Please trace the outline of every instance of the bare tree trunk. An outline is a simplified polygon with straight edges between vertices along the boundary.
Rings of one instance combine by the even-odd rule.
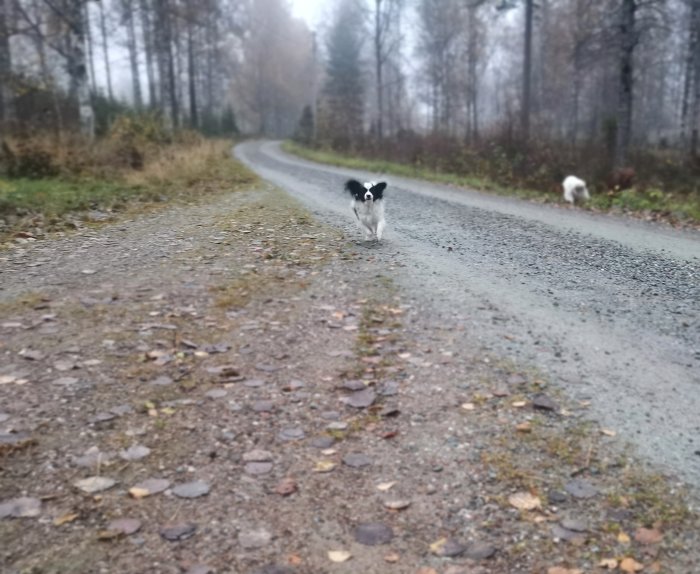
[[[199,124],[198,117],[197,101],[196,78],[196,74],[194,52],[194,45],[193,32],[194,24],[191,20],[187,22],[187,29],[188,73],[189,93],[190,115],[190,126],[196,130]]]
[[[184,108],[183,79],[183,70],[182,41],[182,23],[178,17],[174,14],[170,22],[171,38],[171,43],[173,52],[174,64],[174,70],[176,98],[179,106]]]
[[[139,65],[138,64],[138,49],[133,10],[133,0],[123,0],[123,8],[127,33],[127,42],[132,79],[133,97],[135,107],[140,110],[143,102],[142,96]]]
[[[521,125],[522,137],[525,142],[529,141],[530,129],[531,95],[532,73],[532,37],[534,4],[534,0],[525,0],[525,26],[524,49],[523,72],[523,87],[521,109]]]
[[[698,156],[698,144],[700,125],[700,0],[692,0],[690,22],[691,30],[689,64],[687,68],[687,73],[692,79],[692,89],[688,81],[688,87],[691,94],[688,113],[689,117],[690,135],[688,150],[690,159],[693,160]]]
[[[83,7],[83,1],[69,0],[65,4],[65,20],[68,28],[67,43],[67,69],[69,76],[69,94],[72,100],[77,103],[81,133],[91,139],[94,138],[94,113],[90,96],[86,64],[85,45],[85,27]]]
[[[214,19],[212,14],[209,14],[207,20],[207,35],[210,40],[214,39],[214,47],[210,43],[207,47],[206,88],[206,112],[208,116],[211,116],[213,110],[214,94],[214,51],[218,49],[218,42],[216,36],[216,22]]]
[[[155,0],[155,13],[159,24],[156,35],[157,43],[157,57],[159,69],[161,91],[160,102],[165,111],[166,101],[169,108],[169,118],[173,128],[177,128],[179,124],[179,109],[177,95],[177,88],[175,80],[175,67],[172,42],[172,18],[169,12],[169,0]]]
[[[83,18],[84,24],[89,67],[90,72],[89,76],[90,90],[91,94],[96,94],[96,79],[94,61],[94,56],[92,35],[90,19],[89,2],[84,2],[84,9]]]
[[[99,4],[100,16],[100,25],[102,40],[102,47],[107,81],[108,95],[110,101],[114,101],[114,96],[112,82],[111,68],[109,56],[107,36],[105,13],[104,12],[104,0],[100,0]]]
[[[478,137],[478,111],[477,107],[478,103],[477,68],[478,61],[477,48],[477,20],[476,11],[481,2],[478,0],[468,5],[468,22],[467,20],[468,32],[467,57],[468,58],[467,67],[467,142],[475,142]]]
[[[384,27],[382,21],[382,14],[381,10],[382,0],[375,0],[375,21],[374,40],[375,62],[377,101],[377,136],[380,140],[383,139],[383,88],[382,69],[384,56],[382,48],[383,37],[382,39]]]
[[[12,58],[9,37],[9,30],[7,24],[7,18],[9,14],[9,4],[8,0],[0,0],[0,127],[10,124],[14,119],[14,97],[10,86],[12,71]]]
[[[165,19],[163,24],[164,32],[164,43],[168,80],[168,91],[171,113],[172,124],[174,128],[179,128],[179,104],[177,94],[177,88],[173,47],[173,39],[172,18],[168,11],[164,9]],[[168,7],[168,0],[160,0],[161,3]]]
[[[153,33],[149,2],[148,0],[140,0],[141,18],[141,22],[145,55],[149,98],[149,107],[153,108],[157,106],[157,95],[153,57]]]
[[[623,0],[621,8],[620,22],[618,31],[620,43],[619,75],[617,121],[617,129],[615,150],[614,167],[618,168],[626,166],[631,138],[633,101],[633,59],[637,38],[635,22],[637,5],[635,0]]]

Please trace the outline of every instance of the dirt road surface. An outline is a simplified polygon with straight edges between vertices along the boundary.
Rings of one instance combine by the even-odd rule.
[[[272,143],[245,143],[236,153],[267,180],[243,189],[225,189],[189,204],[178,202],[42,241],[16,241],[0,252],[0,570],[3,574],[220,573],[247,574],[479,574],[643,572],[694,573],[700,560],[700,529],[689,483],[697,482],[697,290],[697,235],[462,192],[391,178],[388,199],[389,234],[380,245],[363,244],[340,187],[351,173],[289,159]]]
[[[473,331],[479,347],[520,364],[534,365],[556,379],[574,398],[591,401],[596,418],[635,444],[643,455],[677,472],[700,487],[700,238],[698,231],[679,231],[663,226],[480,194],[413,180],[321,166],[285,155],[276,142],[254,142],[238,147],[238,155],[261,175],[302,200],[316,215],[352,233],[347,199],[341,191],[345,179],[387,180],[387,238],[372,253],[382,264],[400,266],[395,275],[402,288],[437,314],[462,319]]]

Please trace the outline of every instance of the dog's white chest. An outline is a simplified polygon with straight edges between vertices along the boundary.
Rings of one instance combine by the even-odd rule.
[[[360,224],[366,232],[366,239],[372,236],[380,240],[381,238],[384,226],[384,210],[383,201],[367,201],[363,202],[353,200],[351,206]]]

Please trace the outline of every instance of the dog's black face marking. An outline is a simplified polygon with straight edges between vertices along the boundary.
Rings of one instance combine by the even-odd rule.
[[[351,179],[346,182],[345,189],[352,195],[355,200],[360,202],[371,201],[376,201],[383,198],[383,192],[387,185],[384,181],[375,185],[368,189],[364,185],[357,181]]]
[[[385,182],[380,182],[375,185],[369,189],[373,196],[375,201],[383,198],[383,192],[387,185]]]
[[[345,189],[352,195],[355,200],[363,202],[364,200],[364,195],[366,191],[365,187],[359,182],[351,179],[347,181],[345,185]]]

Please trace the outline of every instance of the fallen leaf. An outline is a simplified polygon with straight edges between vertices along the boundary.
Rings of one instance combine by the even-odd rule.
[[[180,498],[197,498],[209,494],[210,490],[210,485],[202,481],[195,481],[187,483],[180,484],[171,489],[174,495]]]
[[[142,445],[133,445],[127,449],[123,450],[119,453],[120,458],[127,461],[134,461],[139,460],[149,455],[151,451],[149,448]]]
[[[601,429],[601,433],[606,436],[612,437],[616,436],[616,432],[612,430],[606,429]]]
[[[322,473],[327,473],[332,471],[336,467],[336,463],[329,461],[322,461],[317,462],[313,469],[313,472]]]
[[[346,397],[345,396],[340,400],[349,406],[356,408],[366,408],[372,405],[376,399],[376,394],[370,387],[363,390],[354,392]]]
[[[249,549],[260,548],[268,545],[272,540],[272,534],[264,528],[256,529],[238,532],[238,541],[244,549]]]
[[[107,531],[114,531],[119,532],[126,535],[130,535],[136,532],[141,529],[142,524],[140,520],[129,518],[119,518],[111,521],[107,526]]]
[[[107,477],[95,476],[84,479],[75,482],[74,485],[75,486],[84,492],[91,494],[106,490],[112,487],[116,484],[115,480]]]
[[[516,425],[516,429],[518,432],[525,433],[529,433],[532,431],[532,427],[530,422],[529,421],[525,421]]]
[[[564,488],[568,492],[577,498],[590,498],[598,494],[598,488],[586,481],[581,479],[576,479],[566,484]]]
[[[128,491],[131,496],[136,499],[140,499],[150,495],[152,493],[146,489],[142,488],[133,487]]]
[[[583,571],[579,569],[570,569],[562,567],[556,566],[555,567],[551,567],[547,569],[547,574],[583,574]]]
[[[617,559],[613,558],[608,558],[604,559],[601,559],[599,563],[598,564],[599,567],[606,568],[612,570],[616,568],[617,568],[618,563]]]
[[[390,500],[383,503],[386,508],[392,510],[402,510],[408,508],[412,502],[409,500]]]
[[[628,534],[627,534],[623,531],[619,533],[617,537],[617,541],[622,544],[630,544],[631,540]]]
[[[390,563],[395,563],[399,561],[400,557],[398,553],[394,552],[391,552],[383,556],[384,561]]]
[[[396,483],[397,482],[393,481],[391,482],[386,482],[378,484],[376,488],[381,491],[385,492],[391,489]]]
[[[162,527],[159,532],[162,537],[169,541],[176,541],[183,540],[192,536],[193,536],[197,529],[197,525],[192,523],[180,523],[178,524],[172,524]]]
[[[519,492],[512,495],[508,498],[508,502],[514,507],[520,510],[533,510],[541,507],[541,502],[539,498],[527,492]]]
[[[361,544],[371,546],[385,544],[389,543],[394,536],[393,531],[389,526],[381,523],[364,523],[357,526],[354,533],[355,540]]]
[[[32,518],[40,516],[41,512],[41,502],[39,499],[27,497],[21,497],[8,500],[4,502],[0,503],[0,519],[5,518]]]
[[[336,551],[328,551],[328,556],[331,561],[337,563],[341,563],[345,562],[351,558],[352,556],[350,552],[341,550]]]
[[[559,408],[557,404],[547,395],[543,393],[539,393],[534,395],[532,403],[534,408],[542,410],[551,411],[557,410]]]
[[[273,456],[271,452],[259,449],[254,449],[243,454],[243,462],[269,462],[273,460]]]
[[[54,526],[61,526],[67,523],[72,522],[79,517],[79,513],[70,513],[54,518],[53,522]]]
[[[526,406],[527,402],[525,401],[516,401],[512,403],[512,406],[516,408],[521,408]]]
[[[113,540],[121,537],[125,535],[123,532],[116,530],[100,530],[97,534],[98,540],[104,541]]]
[[[443,548],[447,542],[447,538],[443,537],[430,544],[430,549],[431,553],[438,555],[441,553]]]
[[[254,475],[261,475],[266,474],[272,471],[274,465],[270,462],[249,462],[244,466],[244,470],[247,474]]]
[[[288,496],[292,494],[297,491],[297,484],[295,480],[291,478],[283,478],[277,485],[275,489],[276,493],[282,496]]]
[[[628,557],[622,560],[619,565],[620,570],[631,574],[643,570],[644,565],[638,562],[634,558]]]
[[[467,548],[466,546],[453,539],[441,538],[430,545],[430,549],[433,554],[442,557],[455,557],[464,553]]]
[[[422,567],[415,573],[418,574],[438,574],[436,570],[430,567]]]
[[[345,455],[342,460],[344,464],[353,468],[361,468],[372,464],[372,460],[366,455],[362,453],[350,453]]]
[[[172,484],[166,479],[147,479],[135,485],[129,490],[129,494],[134,498],[138,499],[155,494],[156,494],[165,490]]]
[[[634,535],[634,539],[638,542],[645,545],[651,544],[655,544],[660,543],[663,539],[663,534],[658,530],[654,528],[650,529],[641,527],[636,530]]]
[[[460,408],[466,411],[472,411],[476,408],[474,403],[468,402],[467,403],[463,403]]]

